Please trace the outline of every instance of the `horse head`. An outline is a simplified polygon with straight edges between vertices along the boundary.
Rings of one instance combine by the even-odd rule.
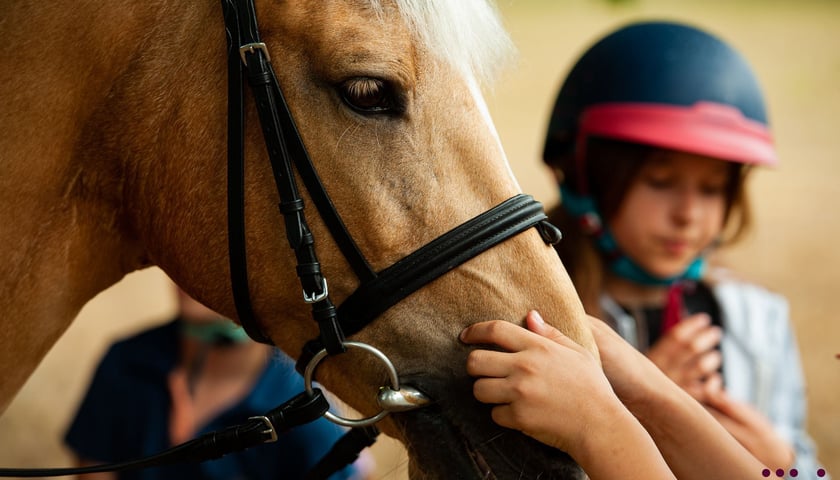
[[[480,92],[510,44],[492,7],[479,0],[342,0],[256,0],[260,32],[301,137],[339,215],[374,272],[383,270],[455,227],[520,193]],[[71,39],[89,47],[77,86],[66,94],[84,98],[72,105],[75,121],[55,126],[72,150],[65,157],[77,175],[70,188],[55,190],[73,200],[90,239],[98,232],[111,235],[98,254],[84,253],[85,262],[112,267],[91,268],[88,289],[104,288],[125,272],[151,264],[159,265],[190,294],[221,313],[238,318],[231,293],[226,210],[227,67],[221,9],[215,3],[188,6],[176,1],[127,2],[124,9],[110,8],[94,2],[73,2],[69,10],[85,11],[82,30],[101,24],[99,35],[76,33]],[[528,309],[536,309],[572,338],[595,351],[578,298],[554,250],[531,228],[472,258],[404,298],[350,338],[381,349],[393,362],[402,381],[419,389],[435,402],[428,408],[390,416],[379,426],[408,446],[414,478],[578,478],[580,472],[566,456],[492,423],[488,408],[474,401],[464,363],[469,349],[458,341],[458,333],[470,323],[497,318],[520,323]],[[253,102],[246,97],[245,237],[250,298],[258,327],[280,348],[295,358],[319,331],[302,300],[292,251],[287,247],[276,187]],[[379,362],[363,352],[352,351],[322,361],[316,379],[364,415],[377,413],[376,391],[389,382]],[[361,284],[320,215],[309,207],[307,216],[332,299],[340,306]],[[56,81],[49,88],[67,85]]]

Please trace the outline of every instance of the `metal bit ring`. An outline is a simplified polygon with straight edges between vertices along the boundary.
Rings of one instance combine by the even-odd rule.
[[[377,357],[385,366],[388,371],[391,383],[391,389],[397,392],[400,388],[398,375],[393,364],[387,356],[379,350],[372,346],[364,343],[351,341],[346,341],[342,344],[349,348],[356,348],[367,351]],[[339,425],[353,428],[373,425],[389,414],[388,410],[382,410],[378,413],[369,417],[358,419],[351,419],[337,415],[327,411],[324,415],[328,420]],[[328,354],[325,348],[314,356],[307,365],[304,372],[304,377],[305,389],[308,394],[313,394],[312,377],[317,366]]]

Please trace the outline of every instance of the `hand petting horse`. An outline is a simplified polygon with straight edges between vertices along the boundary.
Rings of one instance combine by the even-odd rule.
[[[243,20],[246,3],[174,1],[10,0],[0,20],[0,221],[0,312],[0,406],[2,410],[87,301],[134,270],[157,264],[191,295],[221,313],[247,323],[251,332],[297,358],[308,340],[319,336],[331,354],[343,346],[336,325],[344,325],[350,340],[374,346],[391,360],[402,381],[432,398],[433,406],[387,417],[378,426],[407,445],[414,478],[579,478],[582,474],[569,458],[491,422],[488,408],[475,402],[464,366],[468,348],[458,342],[458,333],[468,324],[497,317],[520,323],[525,311],[536,308],[574,340],[595,350],[580,302],[541,225],[541,211],[522,193],[510,170],[481,93],[510,46],[493,8],[482,0],[256,0],[258,34]],[[318,380],[366,416],[377,413],[376,390],[390,382],[377,357],[352,348],[347,354],[327,356],[318,367]],[[244,95],[244,127],[228,102],[237,76],[242,74],[255,91]],[[299,159],[307,153],[317,174],[300,172]],[[292,156],[297,174],[283,170]],[[244,166],[229,159],[245,157]]]

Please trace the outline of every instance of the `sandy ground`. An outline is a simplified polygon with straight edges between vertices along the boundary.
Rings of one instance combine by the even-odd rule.
[[[741,2],[653,0],[614,4],[589,0],[499,0],[505,22],[520,50],[519,65],[505,76],[488,100],[514,171],[524,189],[548,205],[556,201],[555,191],[539,160],[545,121],[561,78],[587,44],[603,33],[632,19],[663,18],[692,22],[719,34],[741,50],[752,62],[764,85],[782,164],[778,169],[757,172],[751,184],[758,226],[749,238],[725,254],[725,260],[746,276],[788,296],[808,384],[809,428],[818,445],[823,467],[840,476],[840,358],[840,322],[834,321],[831,303],[840,293],[835,283],[840,277],[840,254],[833,251],[833,239],[840,234],[840,222],[835,195],[840,146],[840,2],[746,0]],[[59,441],[95,366],[109,341],[166,319],[173,307],[166,278],[159,270],[153,269],[129,275],[124,281],[92,300],[0,419],[0,466],[63,466],[71,460]],[[379,465],[377,479],[406,479],[404,451],[394,441],[386,439],[373,448]],[[799,478],[816,478],[815,472],[800,472]]]

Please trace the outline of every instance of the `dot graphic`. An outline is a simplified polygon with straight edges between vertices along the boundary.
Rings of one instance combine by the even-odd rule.
[[[821,478],[825,476],[826,473],[824,469],[821,468],[817,470],[817,476]]]
[[[762,470],[762,476],[764,477],[768,477],[771,475],[771,471],[770,470],[765,468],[765,469]]]
[[[776,476],[781,478],[782,477],[784,476],[785,472],[783,469],[777,469],[775,472]]]
[[[789,471],[789,476],[793,477],[797,477],[798,475],[798,470],[794,468]]]

